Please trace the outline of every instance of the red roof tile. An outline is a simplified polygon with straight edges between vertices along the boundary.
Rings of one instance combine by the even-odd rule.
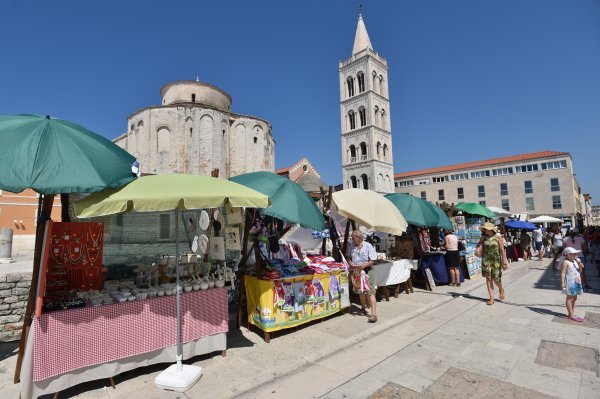
[[[287,173],[291,170],[292,166],[284,168],[283,168],[275,171],[276,174],[282,174]]]
[[[459,170],[470,169],[487,166],[524,161],[555,156],[559,156],[570,155],[566,152],[546,151],[540,151],[542,152],[531,153],[492,159],[483,161],[477,161],[471,162],[448,166],[439,167],[407,172],[398,173],[394,175],[395,179],[423,175],[438,173],[442,173]]]

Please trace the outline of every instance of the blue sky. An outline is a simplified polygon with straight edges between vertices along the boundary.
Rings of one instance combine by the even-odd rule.
[[[233,96],[233,112],[256,115],[271,122],[276,142],[276,165],[280,169],[307,155],[330,185],[341,182],[341,166],[338,61],[351,55],[359,1],[346,0],[308,1],[44,1],[5,0],[0,3],[0,41],[3,51],[0,60],[0,114],[30,113],[47,114],[75,121],[111,139],[125,131],[127,116],[141,107],[160,104],[159,87],[170,81],[196,78],[221,87]],[[599,160],[600,149],[600,0],[499,0],[411,1],[363,1],[365,23],[375,50],[388,59],[395,169],[398,172],[544,150],[571,152],[582,191],[591,193],[596,204],[600,202]]]

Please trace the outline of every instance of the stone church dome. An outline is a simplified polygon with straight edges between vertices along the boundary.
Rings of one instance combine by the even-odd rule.
[[[160,91],[162,98],[162,105],[166,105],[182,103],[196,103],[209,106],[224,111],[231,111],[232,98],[228,93],[212,85],[206,83],[195,81],[176,81],[167,84],[162,87]]]

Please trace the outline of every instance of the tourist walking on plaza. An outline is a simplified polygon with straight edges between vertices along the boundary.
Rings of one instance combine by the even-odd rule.
[[[446,233],[444,244],[446,251],[446,255],[445,259],[450,279],[450,285],[459,287],[461,285],[460,280],[460,275],[459,271],[460,263],[460,258],[458,244],[458,237],[455,235],[453,230],[447,230]]]
[[[563,248],[563,236],[560,227],[557,226],[550,235],[551,245],[553,256],[552,267],[556,269],[556,262],[559,255],[562,254]]]
[[[582,286],[582,282],[580,272],[583,268],[583,265],[576,255],[580,252],[571,247],[566,247],[562,254],[567,258],[562,262],[561,273],[561,286],[563,291],[566,295],[566,306],[569,319],[577,322],[581,322],[585,319],[575,315],[575,305],[578,295],[582,295],[583,291]]]
[[[376,300],[375,294],[377,289],[374,271],[372,266],[377,258],[376,252],[373,246],[364,240],[363,234],[358,230],[354,230],[351,235],[354,247],[351,253],[351,260],[349,263],[352,274],[351,278],[354,292],[359,295],[362,313],[367,316],[367,299],[371,309],[371,315],[367,321],[373,323],[377,321]]]
[[[476,255],[482,258],[482,276],[485,277],[489,295],[488,305],[494,305],[494,284],[498,285],[499,293],[499,300],[505,300],[505,292],[501,282],[502,273],[507,267],[507,260],[502,237],[496,235],[498,229],[491,222],[487,222],[480,228],[483,234],[477,248]]]
[[[531,260],[531,238],[525,229],[522,229],[520,235],[520,247],[523,257],[524,260]]]
[[[598,270],[598,274],[600,275],[600,230],[597,228],[593,228],[588,232],[588,236],[590,244],[590,249],[592,262],[595,264]]]
[[[544,255],[545,250],[543,233],[542,229],[540,225],[537,225],[535,230],[533,230],[533,239],[535,248],[538,253],[538,261],[541,261]]]

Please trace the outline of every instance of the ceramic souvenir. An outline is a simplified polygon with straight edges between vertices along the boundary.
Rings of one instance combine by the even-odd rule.
[[[210,220],[208,213],[206,211],[202,211],[200,215],[199,226],[202,230],[207,230],[209,226]]]

